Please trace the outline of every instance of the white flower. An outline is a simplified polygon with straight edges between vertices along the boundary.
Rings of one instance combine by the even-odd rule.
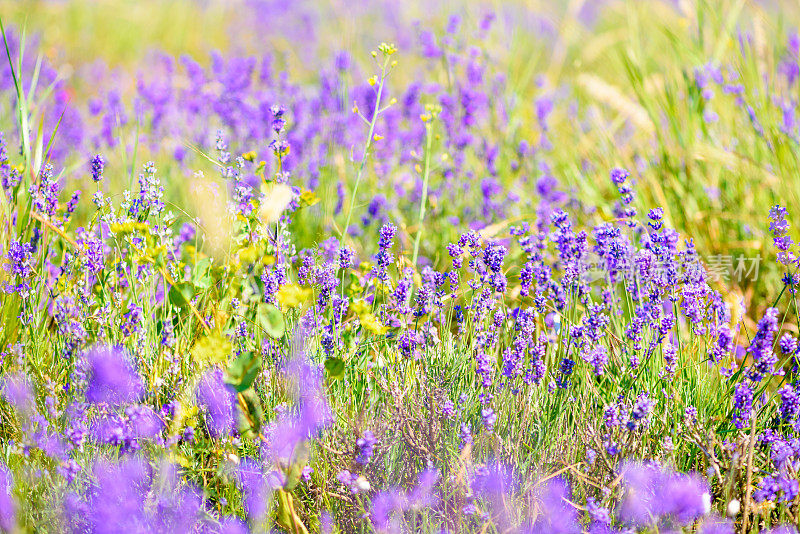
[[[369,491],[371,487],[370,484],[363,475],[360,475],[354,483],[355,488],[360,492]]]
[[[260,213],[262,221],[266,224],[271,224],[277,222],[285,209],[286,209],[293,198],[293,191],[287,184],[275,184],[270,187],[262,186],[263,199],[261,200]]]
[[[708,492],[704,492],[702,495],[703,508],[704,514],[708,514],[711,510],[711,496]]]
[[[727,504],[726,512],[727,516],[733,518],[739,513],[740,509],[740,503],[737,499],[733,499]]]

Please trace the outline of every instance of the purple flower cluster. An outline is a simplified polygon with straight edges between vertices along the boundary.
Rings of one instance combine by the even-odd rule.
[[[103,172],[105,164],[104,158],[100,154],[96,154],[91,160],[90,163],[91,177],[94,182],[100,182],[103,177]]]
[[[356,445],[358,449],[356,460],[359,464],[365,465],[369,462],[373,455],[374,446],[377,440],[371,431],[367,430],[363,434],[357,441]]]
[[[86,355],[88,367],[86,398],[90,403],[104,403],[116,407],[137,401],[144,394],[144,387],[140,378],[130,359],[120,347],[101,347],[92,348]]]
[[[750,372],[750,376],[753,381],[760,381],[764,376],[774,373],[778,358],[773,349],[774,343],[774,335],[778,330],[778,310],[775,308],[768,308],[759,322],[757,331],[750,345],[747,350],[753,360]]]
[[[711,507],[711,497],[708,487],[698,476],[672,472],[655,465],[628,463],[622,467],[622,475],[626,490],[625,495],[616,512],[619,519],[625,523],[639,527],[655,525],[662,521],[668,520],[678,526],[687,525],[708,513]]]

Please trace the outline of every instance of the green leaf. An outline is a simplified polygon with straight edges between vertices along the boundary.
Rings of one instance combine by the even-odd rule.
[[[314,206],[322,200],[311,190],[305,190],[300,194],[299,203],[301,208]]]
[[[262,367],[262,359],[261,355],[253,352],[246,352],[241,354],[238,358],[229,364],[224,381],[235,388],[237,392],[243,392],[251,387]]]
[[[331,357],[326,360],[324,365],[327,372],[329,376],[333,379],[339,379],[343,378],[345,369],[345,362],[341,358]]]
[[[193,280],[196,287],[203,290],[210,288],[215,283],[211,266],[211,260],[208,258],[203,258],[197,262],[194,272]]]
[[[179,308],[187,307],[189,303],[195,295],[194,286],[187,281],[171,286],[169,293],[169,301],[175,306]]]
[[[283,315],[277,307],[268,303],[262,303],[258,306],[256,319],[259,325],[271,338],[279,338],[284,335],[286,327]]]
[[[240,393],[247,410],[245,414],[241,403],[237,403],[238,425],[239,434],[246,437],[252,432],[254,436],[260,431],[264,418],[264,414],[260,399],[253,389],[249,389]]]
[[[279,525],[280,525],[288,531],[292,531],[291,526],[292,524],[291,519],[291,515],[289,511],[289,506],[287,498],[288,494],[282,489],[278,491],[278,496],[277,498],[278,504],[276,512],[276,518]]]
[[[42,166],[42,160],[44,153],[44,143],[43,139],[44,135],[44,112],[42,112],[39,122],[34,148],[33,170],[34,174],[38,176]]]
[[[296,487],[300,480],[301,474],[302,474],[303,464],[298,462],[294,462],[286,471],[286,481],[284,485],[284,489],[288,491],[292,491]]]
[[[299,507],[299,502],[293,505],[293,500],[292,493],[282,488],[277,490],[277,499],[276,520],[280,526],[289,532],[293,532],[299,534],[308,534],[308,530],[303,523],[301,519],[293,509]]]

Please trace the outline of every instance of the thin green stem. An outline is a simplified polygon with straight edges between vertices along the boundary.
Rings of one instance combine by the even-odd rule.
[[[343,242],[348,232],[357,196],[358,191],[369,154],[373,138],[375,125],[378,117],[381,111],[380,106],[384,85],[387,75],[387,70],[389,63],[389,57],[386,57],[381,68],[381,75],[374,107],[372,118],[369,124],[369,130],[365,148],[356,177],[345,225],[341,234],[340,244]]]
[[[429,120],[426,124],[426,143],[423,178],[423,187],[418,219],[418,227],[413,249],[412,264],[416,269],[418,257],[419,247],[424,228],[423,224],[425,216],[428,192],[428,188],[430,173],[430,159],[432,139],[432,130],[431,123]]]

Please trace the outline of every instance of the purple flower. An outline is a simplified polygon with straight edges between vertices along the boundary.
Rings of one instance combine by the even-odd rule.
[[[314,470],[309,465],[305,465],[302,470],[301,472],[301,476],[302,480],[307,482],[311,480],[311,475],[313,474]]]
[[[234,419],[234,407],[235,397],[233,389],[224,383],[222,369],[214,368],[205,373],[198,385],[196,395],[199,406],[203,409],[206,415],[206,422],[210,435],[215,438],[219,438],[228,435],[233,431]]]
[[[786,333],[781,337],[779,341],[779,345],[781,352],[785,355],[790,356],[798,352],[798,340],[790,334]]]
[[[630,173],[624,169],[620,168],[614,168],[610,173],[610,177],[613,183],[619,186],[619,185],[623,184],[630,175]]]
[[[786,219],[787,209],[779,205],[776,205],[771,208],[769,213],[770,223],[770,230],[773,236],[773,240],[776,247],[779,251],[778,256],[778,261],[785,265],[789,265],[792,255],[788,252],[794,242],[788,234],[789,224]]]
[[[236,471],[237,480],[242,489],[244,505],[248,518],[255,522],[262,521],[268,510],[269,500],[272,493],[272,487],[267,483],[267,479],[257,461],[248,458],[243,458],[240,463]]]
[[[8,375],[3,379],[1,392],[4,399],[18,411],[27,411],[31,409],[35,409],[33,389],[27,376],[21,372],[13,375]]]
[[[249,534],[249,530],[244,522],[240,519],[236,517],[225,517],[221,519],[219,530],[216,531],[220,534]]]
[[[267,434],[269,444],[265,454],[272,459],[293,461],[296,449],[304,442],[314,438],[331,423],[332,418],[322,381],[322,370],[307,360],[301,347],[301,356],[290,362],[288,366],[287,375],[297,394],[295,406],[279,415],[275,424]],[[293,342],[302,345],[303,341],[299,333]]]
[[[53,178],[53,166],[50,164],[46,164],[41,171],[37,185],[32,185],[30,191],[34,206],[41,213],[45,215],[52,220],[55,217],[58,200],[59,186],[57,180]]]
[[[79,201],[81,191],[77,189],[73,194],[67,204],[65,210],[64,219],[64,223],[66,223],[75,210]]]
[[[437,46],[435,34],[431,30],[426,30],[421,33],[419,38],[424,57],[434,59],[442,56],[442,50]]]
[[[720,116],[716,112],[709,108],[703,112],[703,119],[706,123],[711,124],[718,122]]]
[[[531,534],[543,534],[547,533],[558,534],[577,534],[581,532],[577,511],[566,502],[572,500],[567,483],[559,477],[547,482],[540,497],[542,512],[530,530]]]
[[[605,368],[608,362],[608,356],[606,348],[602,345],[597,345],[586,353],[584,353],[582,357],[591,367],[595,376],[601,376],[604,374]]]
[[[753,393],[751,389],[746,383],[742,382],[737,385],[734,391],[733,400],[733,409],[732,421],[737,429],[742,429],[749,425],[752,414]]]
[[[753,497],[756,502],[770,501],[775,502],[792,502],[798,494],[798,480],[782,474],[778,473],[763,477],[759,483],[758,487],[753,494]]]
[[[11,532],[15,530],[16,522],[16,504],[12,496],[13,481],[8,470],[4,465],[0,465],[0,529],[4,532]]]
[[[372,270],[372,274],[382,282],[387,283],[389,278],[387,271],[387,267],[392,263],[393,257],[390,250],[397,228],[392,223],[387,223],[380,229],[379,240],[379,250],[376,256],[376,264]]]
[[[486,431],[490,433],[494,431],[494,426],[497,419],[497,416],[495,412],[492,408],[486,408],[481,410],[481,415],[485,425]]]
[[[31,262],[31,258],[33,251],[31,244],[26,242],[12,241],[8,249],[7,258],[11,261],[10,270],[13,274],[23,278],[29,277],[33,273]]]
[[[621,424],[620,411],[619,407],[613,404],[605,407],[603,417],[605,426],[608,428],[612,428]]]
[[[773,352],[774,335],[778,328],[778,312],[777,308],[768,308],[758,324],[758,329],[747,351],[753,357],[753,363],[749,374],[751,379],[755,381],[761,380],[765,375],[770,374],[774,371],[774,367],[777,362],[777,357]]]
[[[342,247],[339,251],[339,269],[346,269],[352,267],[354,263],[354,259],[355,255],[354,251],[348,247]]]
[[[610,174],[611,181],[616,185],[621,198],[622,206],[618,204],[615,208],[615,216],[622,218],[633,218],[636,214],[636,210],[630,206],[634,200],[634,196],[633,189],[630,183],[625,183],[631,174],[626,170],[619,168],[613,168]]]
[[[426,469],[419,474],[417,486],[406,492],[397,488],[390,488],[377,494],[372,500],[372,521],[374,526],[380,530],[388,528],[395,513],[400,513],[406,510],[417,510],[434,507],[436,500],[434,492],[435,486],[439,479],[439,472],[434,469]],[[345,471],[339,474],[339,480],[348,485],[352,486],[355,476]]]
[[[786,384],[778,390],[781,398],[780,412],[783,419],[787,421],[794,421],[800,413],[800,392],[788,384]]]
[[[719,362],[733,350],[734,337],[727,325],[722,325],[717,332],[717,338],[714,346],[709,350],[709,355],[713,362]]]
[[[87,270],[91,273],[95,273],[104,268],[104,245],[101,239],[95,239],[81,227],[76,229],[76,242],[82,250],[82,256],[85,260]]]
[[[273,304],[277,303],[275,295],[279,289],[282,282],[285,277],[282,269],[278,268],[273,269],[265,269],[261,276],[261,280],[264,286],[264,298],[265,302]]]
[[[648,218],[651,220],[647,223],[654,231],[658,231],[662,228],[663,222],[662,223],[663,215],[663,209],[659,207],[652,209],[648,212]]]
[[[667,340],[662,347],[662,353],[665,363],[664,376],[673,377],[676,371],[677,357],[677,347]]]
[[[672,472],[654,465],[628,463],[621,469],[626,492],[616,514],[622,521],[635,526],[642,527],[654,524],[663,518],[669,518],[679,525],[686,525],[710,511],[710,495],[708,489],[700,479],[692,475]]]
[[[362,437],[358,439],[356,443],[358,449],[358,453],[356,460],[358,463],[363,465],[367,464],[372,457],[374,446],[377,440],[371,431],[368,430],[363,433]]]
[[[86,356],[88,367],[88,386],[86,392],[86,399],[91,403],[106,403],[112,406],[119,406],[134,402],[140,399],[144,392],[144,388],[140,377],[124,351],[121,347],[99,346],[89,350]]]
[[[141,321],[143,317],[143,308],[132,302],[128,305],[128,311],[123,315],[124,320],[120,326],[120,330],[126,338],[141,331]]]
[[[691,405],[687,406],[684,412],[684,420],[687,425],[692,425],[696,424],[698,415],[697,408]]]
[[[797,534],[797,529],[792,526],[783,526],[775,528],[763,532],[762,534]]]
[[[461,440],[462,446],[465,446],[473,442],[472,433],[470,427],[468,423],[462,423],[459,432]]]
[[[131,456],[118,463],[99,461],[93,466],[92,472],[94,483],[82,494],[70,493],[65,500],[65,515],[71,531],[103,533],[126,532],[187,532],[196,530],[200,525],[200,510],[202,502],[199,493],[192,488],[182,485],[175,469],[167,465],[162,468],[159,476],[155,477],[149,464],[141,457]]]
[[[609,510],[598,503],[593,497],[588,497],[586,505],[587,511],[592,522],[593,523],[598,523],[604,525],[611,525],[611,516]]]
[[[634,430],[641,425],[646,425],[649,417],[655,405],[655,401],[649,398],[648,392],[643,392],[638,396],[630,413],[630,417],[627,426],[629,430]]]
[[[389,489],[379,493],[371,500],[371,518],[373,525],[376,529],[387,529],[394,514],[403,511],[406,506],[406,498],[403,492],[397,489]]]
[[[94,182],[98,182],[102,180],[105,161],[103,157],[99,153],[92,158],[90,162],[91,172],[91,177]]]

